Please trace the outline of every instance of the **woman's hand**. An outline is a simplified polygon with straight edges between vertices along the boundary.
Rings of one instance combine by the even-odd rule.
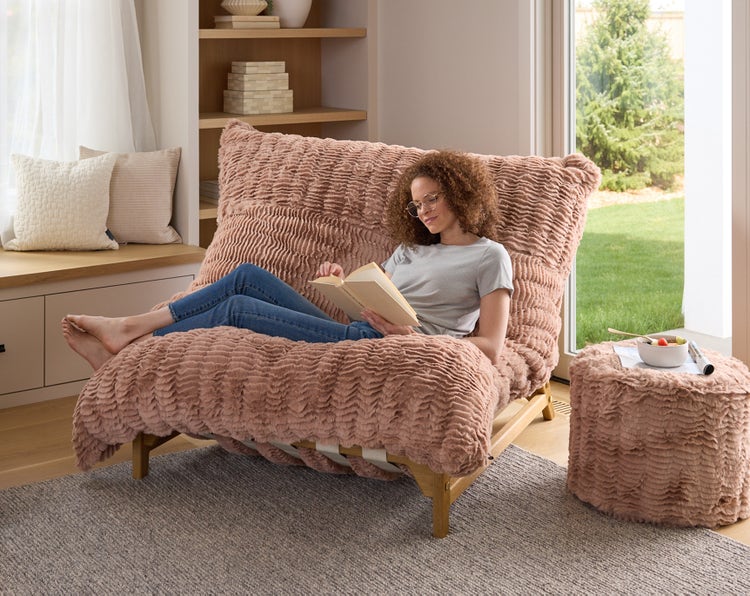
[[[345,277],[343,267],[337,263],[329,262],[327,261],[320,265],[315,277],[323,277],[331,275],[343,278]]]
[[[395,325],[386,320],[373,311],[368,309],[364,309],[361,314],[364,320],[374,328],[385,336],[390,335],[407,335],[416,333],[412,326],[404,325]]]

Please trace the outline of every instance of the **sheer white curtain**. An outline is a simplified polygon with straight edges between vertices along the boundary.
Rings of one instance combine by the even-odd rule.
[[[19,153],[47,159],[77,160],[79,144],[96,149],[120,152],[155,150],[156,146],[154,131],[147,103],[134,0],[0,0],[0,165],[0,231],[6,227],[15,205],[14,174],[9,165],[9,154]]]

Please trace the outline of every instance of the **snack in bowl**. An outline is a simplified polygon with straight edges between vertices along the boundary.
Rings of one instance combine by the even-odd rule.
[[[651,366],[667,368],[671,368],[679,366],[685,363],[688,357],[688,343],[683,338],[673,335],[650,334],[649,337],[655,339],[656,343],[649,343],[647,339],[641,338],[637,339],[636,342],[638,353],[643,362]],[[666,340],[666,345],[659,341],[661,339]],[[682,344],[677,341],[682,339]]]

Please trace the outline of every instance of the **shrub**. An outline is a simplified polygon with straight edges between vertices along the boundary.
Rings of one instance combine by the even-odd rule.
[[[650,12],[648,0],[595,0],[594,7],[598,14],[577,50],[576,69],[576,138],[578,150],[598,164],[603,173],[603,188],[618,191],[654,186],[670,189],[684,169],[684,101],[683,64],[670,58],[667,37],[662,33],[648,30],[647,22]]]

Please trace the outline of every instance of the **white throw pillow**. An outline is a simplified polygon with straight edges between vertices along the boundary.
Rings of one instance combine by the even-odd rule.
[[[114,154],[117,158],[112,175],[110,186],[110,204],[107,225],[109,229],[119,243],[167,244],[181,242],[181,238],[170,224],[172,216],[173,196],[181,151],[179,147],[157,151]],[[79,156],[83,159],[103,155],[105,152],[81,146]]]
[[[13,224],[15,237],[3,247],[9,250],[85,250],[118,249],[118,243],[107,234],[106,222],[109,208],[109,183],[117,156],[107,155],[94,159],[71,162],[52,161],[14,154],[10,159],[15,172],[18,195]]]

